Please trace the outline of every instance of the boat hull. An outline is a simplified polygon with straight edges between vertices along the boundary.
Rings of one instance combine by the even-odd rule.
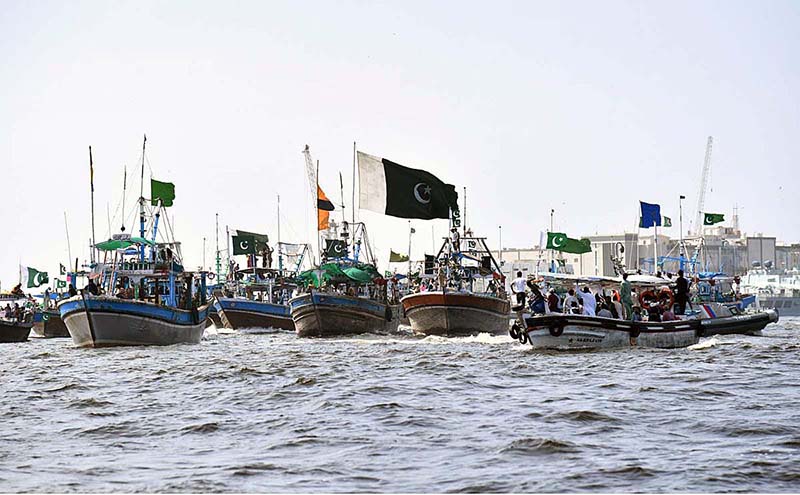
[[[291,316],[294,322],[298,337],[326,337],[367,333],[389,333],[397,330],[399,320],[396,309],[382,303],[362,298],[341,295],[314,292],[296,297],[289,301]]]
[[[33,324],[32,322],[11,322],[3,320],[0,320],[0,343],[15,343],[27,341],[31,331]]]
[[[183,343],[199,343],[202,337],[208,312],[208,304],[194,311],[155,305],[147,302],[106,298],[100,298],[76,296],[60,303],[58,307],[62,318],[75,344],[80,347],[98,347],[155,345],[159,346]]]
[[[795,317],[800,316],[800,297],[786,296],[776,296],[759,294],[758,297],[760,307],[766,309],[773,309],[778,311],[782,317]]]
[[[701,335],[705,337],[716,335],[729,335],[733,334],[758,335],[768,324],[777,322],[780,318],[776,310],[767,310],[752,314],[745,314],[721,318],[710,318],[701,320]]]
[[[290,313],[289,306],[285,305],[234,298],[218,298],[219,304],[233,329],[251,328],[276,329],[294,331],[295,326]]]
[[[465,336],[480,333],[502,334],[508,331],[510,304],[507,300],[497,298],[466,293],[450,292],[428,292],[410,295],[403,298],[401,302],[412,329],[416,333],[426,335],[455,336]]]
[[[669,348],[680,348],[689,346],[697,343],[701,334],[700,318],[666,322],[633,322],[622,320],[580,315],[555,315],[551,314],[526,318],[527,328],[525,332],[530,343],[535,349],[568,350],[589,350],[634,347]]]
[[[46,338],[69,338],[70,334],[59,313],[57,310],[48,310],[35,314],[33,330],[38,336]]]

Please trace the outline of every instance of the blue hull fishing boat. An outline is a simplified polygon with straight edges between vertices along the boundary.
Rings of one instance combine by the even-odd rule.
[[[200,343],[209,309],[206,299],[206,283],[204,271],[197,274],[184,271],[179,243],[169,240],[156,242],[162,209],[172,205],[174,198],[174,185],[151,180],[151,202],[154,207],[148,213],[142,187],[139,199],[140,237],[131,237],[122,226],[122,233],[113,235],[111,239],[94,245],[92,254],[93,264],[88,286],[78,294],[58,302],[58,310],[75,344],[81,347],[94,347],[140,345],[168,345],[180,343]],[[149,237],[145,237],[146,217],[149,217]],[[142,178],[145,162],[143,145],[142,162]],[[99,261],[99,253],[104,253],[103,261]]]
[[[321,337],[369,333],[389,333],[397,330],[399,319],[395,317],[392,307],[382,302],[364,298],[332,293],[313,291],[310,293],[301,295],[292,299],[290,303],[292,317],[299,337]]]
[[[263,329],[270,328],[285,330],[294,330],[295,327],[291,317],[288,305],[250,300],[243,298],[232,298],[220,297],[218,301],[225,315],[233,329],[250,328],[259,328]]]

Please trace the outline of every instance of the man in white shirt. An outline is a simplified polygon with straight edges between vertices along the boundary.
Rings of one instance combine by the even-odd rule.
[[[526,279],[522,276],[522,272],[518,270],[517,274],[517,278],[511,282],[511,289],[513,294],[515,294],[517,305],[524,307],[525,303],[526,291]]]
[[[596,316],[596,301],[595,297],[591,292],[587,285],[585,286],[582,291],[577,293],[581,297],[583,304],[583,315]]]

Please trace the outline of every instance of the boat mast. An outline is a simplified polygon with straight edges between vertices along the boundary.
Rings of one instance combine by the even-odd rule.
[[[318,196],[315,205],[316,209],[317,229],[317,235],[319,254],[320,262],[320,266],[322,263],[322,245],[319,226],[319,211],[320,213],[319,204],[319,199]],[[316,167],[316,190],[319,191],[319,180],[318,176],[319,172],[319,160],[317,160]]]
[[[65,210],[64,213],[64,218],[66,237],[68,252],[68,261],[67,266],[69,267],[71,263],[70,263],[72,258],[71,253],[69,234],[67,219],[67,214]],[[75,283],[73,280],[73,284]]]
[[[280,221],[280,196],[278,193],[277,198],[277,244],[278,254],[279,270],[283,271],[283,263],[281,249]]]
[[[90,178],[91,200],[91,216],[92,238],[92,246],[90,251],[91,255],[90,257],[92,262],[96,261],[95,260],[95,227],[94,196],[93,173],[93,166],[92,149],[89,145],[90,171]]]
[[[125,232],[125,204],[127,184],[127,169],[124,165],[124,173],[123,190],[122,213],[122,221],[121,232]]]
[[[218,212],[215,215],[215,221],[216,229],[215,233],[216,249],[216,275],[217,281],[219,281],[220,273],[220,262],[219,239],[219,233]]]
[[[353,147],[353,174],[352,179],[353,183],[352,192],[352,223],[355,224],[355,213],[356,209],[355,202],[356,177],[356,162],[357,158],[356,157],[357,153],[356,148],[356,143],[354,140]]]
[[[140,237],[144,239],[145,231],[145,217],[144,202],[143,191],[144,169],[145,162],[146,140],[146,133],[143,140],[142,157],[141,171],[140,194],[139,200],[140,208]],[[144,252],[145,248],[143,242],[140,247],[140,261],[144,262]]]

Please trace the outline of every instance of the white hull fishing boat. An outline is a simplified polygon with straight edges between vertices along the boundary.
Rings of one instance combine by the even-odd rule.
[[[116,234],[110,240],[93,245],[93,260],[96,253],[104,253],[104,261],[94,263],[89,285],[78,295],[59,301],[58,310],[75,344],[81,347],[96,347],[138,345],[169,345],[181,343],[200,343],[209,309],[206,299],[205,273],[201,271],[198,278],[183,269],[179,243],[172,241],[157,243],[159,220],[164,207],[171,206],[174,196],[174,185],[151,180],[151,201],[157,206],[147,215],[142,185],[139,199],[140,237],[131,237],[122,226],[122,233]],[[144,177],[144,148],[143,144],[142,165],[142,177]],[[146,229],[146,216],[150,218],[150,228]],[[146,230],[151,233],[151,238],[145,238]]]

